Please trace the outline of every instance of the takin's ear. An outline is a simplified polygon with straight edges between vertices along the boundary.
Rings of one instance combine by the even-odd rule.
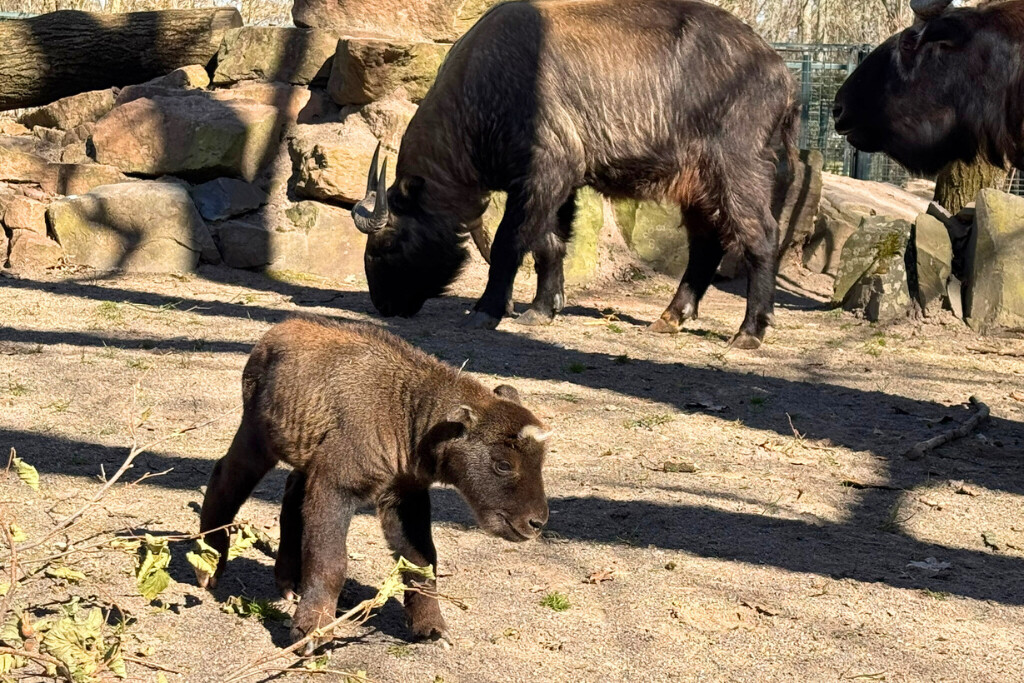
[[[467,430],[473,426],[477,420],[476,412],[468,405],[462,404],[451,410],[446,417],[446,420],[451,423],[461,424]]]
[[[511,401],[517,404],[522,404],[519,392],[513,387],[510,385],[504,384],[495,387],[494,394],[501,398]]]
[[[961,47],[968,42],[971,32],[965,21],[955,16],[943,16],[927,21],[919,34],[916,48],[919,50],[929,44],[934,44],[941,47],[953,49]]]
[[[531,439],[542,444],[553,434],[553,430],[546,431],[546,432],[536,425],[531,424],[523,427],[517,436],[519,440]]]
[[[410,176],[403,176],[398,183],[398,188],[402,197],[412,200],[417,199],[424,186],[425,182],[424,178],[420,176],[412,175]]]

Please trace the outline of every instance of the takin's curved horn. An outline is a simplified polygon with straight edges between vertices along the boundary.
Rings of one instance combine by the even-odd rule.
[[[352,216],[355,226],[362,232],[366,234],[372,234],[382,229],[386,226],[388,218],[386,173],[387,169],[387,158],[383,164],[378,177],[377,170],[380,148],[379,142],[372,159],[367,182],[366,196],[352,208]]]
[[[941,15],[948,7],[953,0],[911,0],[911,8],[918,19],[925,21],[932,19]]]

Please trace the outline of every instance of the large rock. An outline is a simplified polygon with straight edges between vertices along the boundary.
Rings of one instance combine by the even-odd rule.
[[[334,30],[351,30],[394,38],[452,41],[467,30],[488,9],[499,0],[295,0],[292,10],[293,21],[298,26],[317,27]]]
[[[407,99],[407,94],[404,89],[399,89],[382,99],[373,102],[361,108],[359,114],[366,122],[374,136],[380,141],[384,147],[395,152],[399,150],[401,141],[410,121],[417,111],[418,107]]]
[[[226,221],[216,228],[215,237],[226,264],[238,268],[305,273],[340,281],[351,277],[364,278],[363,256],[366,238],[355,227],[347,210],[311,201],[302,201],[283,210],[269,207],[255,214]]]
[[[0,181],[24,183],[29,182],[42,183],[41,179],[45,178],[50,172],[50,163],[47,159],[12,145],[0,144]]]
[[[46,216],[46,204],[22,195],[15,195],[5,202],[5,208],[2,215],[3,223],[10,230],[26,230],[45,237],[47,233]]]
[[[40,183],[43,189],[52,194],[71,195],[77,195],[87,193],[97,187],[123,182],[127,179],[117,168],[103,164],[91,163],[58,163],[51,165],[49,174],[45,181]]]
[[[120,90],[116,98],[116,104],[120,105],[141,98],[149,98],[156,96],[173,94],[177,91],[200,90],[207,88],[210,84],[210,79],[205,67],[198,65],[191,65],[176,69],[169,73],[141,84],[127,86]]]
[[[274,154],[283,123],[275,107],[242,100],[218,101],[199,96],[177,97],[157,97],[136,100],[117,107],[97,123],[92,138],[97,161],[115,166],[125,172],[150,176],[170,174],[199,176],[236,175],[252,181]]]
[[[224,84],[244,80],[276,81],[295,84],[326,83],[337,44],[337,33],[318,29],[279,27],[248,26],[227,31],[217,56],[217,66],[212,79],[213,84]]]
[[[1024,331],[1024,199],[995,190],[986,189],[979,194],[976,203],[976,220],[968,258],[968,289],[965,299],[965,312],[968,324],[979,333],[986,334],[1007,330]]]
[[[18,230],[13,232],[11,237],[8,258],[8,264],[11,269],[19,271],[37,271],[61,265],[64,253],[59,244],[48,238],[29,231]]]
[[[907,315],[911,303],[904,255],[911,227],[906,220],[893,220],[883,217],[862,218],[860,226],[846,241],[843,247],[840,269],[833,296],[833,303],[841,304],[845,310],[861,313],[870,321],[889,320]]]
[[[68,195],[83,194],[98,186],[124,181],[125,177],[118,169],[107,165],[91,163],[53,163],[35,154],[0,145],[0,181],[38,184],[46,193]]]
[[[894,186],[883,183],[858,180],[828,173],[822,173],[823,184],[820,207],[814,230],[804,249],[804,265],[811,271],[837,276],[840,266],[840,256],[846,241],[857,229],[864,218],[877,216],[885,220],[902,220],[912,223],[927,207],[928,201]]]
[[[190,191],[193,200],[202,217],[209,221],[219,221],[257,209],[267,201],[267,194],[257,186],[240,180],[227,178],[219,178],[194,187]]]
[[[22,124],[12,119],[0,119],[0,135],[7,136],[17,136],[28,135],[31,131]]]
[[[70,259],[79,264],[105,271],[148,272],[192,272],[203,254],[205,260],[215,262],[220,259],[207,228],[185,188],[176,183],[153,181],[139,181],[100,187],[85,195],[63,199],[50,205],[48,215],[54,233]]]
[[[242,99],[276,107],[287,124],[292,125],[296,123],[314,123],[331,119],[337,116],[340,110],[324,90],[292,85],[285,83],[267,83],[255,81],[242,81],[227,89],[220,89],[210,92],[209,96],[217,100],[225,100]]]
[[[947,295],[947,284],[952,273],[953,250],[946,224],[935,217],[926,213],[920,215],[913,226],[908,246],[906,260],[909,290],[925,315],[929,315],[940,310]]]
[[[340,124],[297,125],[289,147],[295,171],[295,191],[298,196],[309,198],[348,202],[356,202],[363,198],[366,188],[366,175],[378,142],[363,118],[355,114],[349,114]],[[381,161],[386,157],[389,161],[389,177],[393,178],[395,155],[384,151]]]
[[[823,188],[823,177],[822,173],[824,158],[820,151],[814,150],[800,152],[800,157],[792,173],[792,182],[788,183],[788,163],[780,164],[780,177],[776,183],[776,194],[780,231],[780,267],[784,268],[795,263],[800,264],[805,243],[810,239],[814,231]]]
[[[681,277],[688,263],[688,237],[679,207],[675,205],[649,201],[615,200],[612,205],[616,222],[629,248],[643,262],[659,272],[675,277]]]
[[[420,102],[432,84],[450,46],[423,42],[395,42],[367,39],[344,39],[339,41],[328,84],[328,91],[334,101],[341,105],[363,105],[382,98],[400,88],[404,88],[408,98],[413,102]]]
[[[30,128],[41,127],[58,129],[66,131],[85,123],[96,121],[112,109],[115,103],[114,91],[109,89],[86,92],[63,98],[22,115],[19,121]]]
[[[588,186],[577,191],[575,217],[573,222],[572,237],[568,243],[563,266],[566,285],[583,285],[591,282],[601,269],[601,235],[605,225],[604,199]],[[483,217],[484,230],[492,241],[505,210],[507,196],[503,193],[497,192],[492,194],[490,203]],[[527,271],[533,269],[532,257],[528,256],[521,268]]]

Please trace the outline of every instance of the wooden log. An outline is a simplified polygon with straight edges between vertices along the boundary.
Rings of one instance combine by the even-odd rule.
[[[23,20],[0,21],[0,110],[42,105],[81,92],[140,83],[190,64],[207,65],[216,54],[225,32],[242,25],[241,15],[234,7],[190,10],[171,10],[117,14],[108,14],[63,10]]]

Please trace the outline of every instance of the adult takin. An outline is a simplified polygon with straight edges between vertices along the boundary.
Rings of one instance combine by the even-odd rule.
[[[227,454],[214,466],[202,507],[201,528],[209,544],[222,553],[215,575],[197,571],[199,585],[214,587],[225,565],[228,536],[225,530],[256,485],[280,460],[291,466],[281,512],[281,543],[275,567],[276,583],[285,597],[302,594],[293,618],[292,636],[297,640],[333,620],[346,575],[348,526],[359,501],[374,501],[385,538],[395,554],[421,566],[436,565],[436,551],[431,537],[429,487],[436,482],[452,485],[463,495],[484,530],[512,542],[536,538],[549,518],[541,473],[547,435],[537,418],[521,404],[517,390],[505,384],[489,391],[476,381],[383,330],[369,325],[341,324],[314,318],[295,318],[272,327],[254,347],[243,373],[243,418]],[[420,581],[423,592],[407,592],[404,605],[415,637],[441,638],[447,629],[430,581]]]
[[[428,298],[441,295],[466,261],[465,236],[478,230],[492,191],[507,192],[506,208],[491,247],[489,280],[467,323],[473,327],[492,328],[510,311],[514,276],[526,252],[533,252],[538,278],[536,296],[518,323],[547,324],[564,304],[563,260],[574,216],[576,190],[589,185],[607,196],[670,201],[681,205],[690,239],[690,260],[675,297],[652,330],[676,333],[684,320],[694,317],[726,249],[741,250],[749,272],[746,315],[733,344],[744,349],[758,347],[773,316],[778,226],[771,209],[776,147],[783,144],[792,158],[797,121],[794,83],[782,59],[743,22],[719,8],[692,0],[543,0],[504,3],[491,8],[452,48],[402,139],[394,184],[388,190],[385,169],[371,167],[366,197],[352,209],[357,227],[368,235],[364,261],[372,302],[382,315],[414,316]]]
[[[1024,170],[1024,0],[1017,0],[975,8],[950,8],[951,0],[914,0],[911,4],[918,19],[914,25],[893,36],[869,54],[838,91],[833,110],[836,130],[857,148],[867,152],[884,152],[912,171],[933,175],[954,160],[972,161],[980,154],[999,167],[1009,163]]]

